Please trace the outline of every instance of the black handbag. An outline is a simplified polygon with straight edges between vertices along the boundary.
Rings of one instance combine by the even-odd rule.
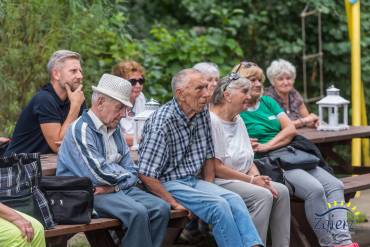
[[[267,155],[270,158],[271,162],[276,162],[281,168],[285,170],[298,169],[309,170],[314,168],[319,165],[320,159],[316,156],[288,145],[288,146],[269,152]]]
[[[94,189],[91,181],[88,177],[66,176],[44,176],[41,180],[40,187],[46,196],[53,215],[54,221],[59,224],[85,224],[90,223],[93,210]]]
[[[272,180],[273,181],[278,182],[284,184],[285,179],[284,178],[284,172],[282,168],[277,164],[272,162],[269,157],[262,157],[262,158],[254,160],[254,164],[255,164],[259,171],[262,175],[269,176]]]

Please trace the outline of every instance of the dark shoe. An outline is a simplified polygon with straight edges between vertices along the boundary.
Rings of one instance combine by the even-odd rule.
[[[179,239],[182,243],[186,243],[193,244],[198,243],[202,238],[203,237],[201,233],[198,229],[193,229],[189,230],[185,228],[182,232],[179,237]]]

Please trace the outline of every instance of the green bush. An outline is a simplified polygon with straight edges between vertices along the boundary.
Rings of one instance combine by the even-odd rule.
[[[0,99],[0,135],[10,135],[21,110],[39,87],[49,81],[45,66],[51,53],[59,49],[68,49],[80,52],[83,58],[84,82],[86,98],[89,99],[92,84],[97,82],[102,73],[111,71],[111,67],[122,59],[135,59],[142,63],[146,70],[147,83],[144,90],[146,95],[154,97],[163,103],[171,97],[170,80],[174,73],[181,69],[202,61],[210,61],[219,64],[222,74],[229,72],[231,68],[243,58],[257,62],[264,70],[272,60],[278,58],[287,59],[297,66],[296,88],[302,89],[302,64],[301,60],[303,44],[301,37],[301,12],[308,3],[311,9],[319,9],[322,13],[323,46],[324,56],[324,82],[326,87],[333,83],[342,90],[343,97],[350,98],[350,48],[345,11],[343,1],[323,0],[297,0],[275,1],[271,4],[261,1],[244,0],[238,1],[206,0],[154,0],[150,1],[140,0],[71,0],[67,1],[53,0],[30,0],[22,1],[0,0]],[[362,76],[366,95],[370,94],[370,6],[370,2],[361,1],[362,55]],[[312,18],[307,24],[307,49],[314,52],[317,46],[316,35],[316,22]],[[308,75],[313,81],[317,81],[318,75],[314,69]],[[318,90],[317,86],[311,85],[310,89],[317,94]]]

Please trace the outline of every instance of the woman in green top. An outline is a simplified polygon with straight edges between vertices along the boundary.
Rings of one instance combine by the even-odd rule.
[[[334,204],[344,202],[343,187],[342,182],[318,165],[316,168],[310,170],[296,169],[288,170],[284,172],[284,178],[290,183],[286,184],[292,194],[294,186],[294,195],[299,198],[305,201],[305,207],[306,217],[317,237],[321,246],[339,246],[354,247],[359,245],[352,242],[347,221],[346,210],[335,209],[333,210],[328,210],[328,203]],[[243,62],[234,67],[234,72],[237,71],[239,75],[250,80],[252,84],[246,110],[240,114],[247,128],[248,133],[251,138],[252,145],[256,155],[268,152],[287,145],[293,140],[297,134],[295,127],[286,114],[280,107],[276,101],[268,96],[263,96],[263,82],[265,78],[262,69],[253,63]],[[338,224],[345,222],[347,224]]]

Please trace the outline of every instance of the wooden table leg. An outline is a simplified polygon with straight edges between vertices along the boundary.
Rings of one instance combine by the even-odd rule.
[[[113,247],[118,246],[112,238],[108,230],[106,229],[100,229],[102,230],[97,230],[93,231],[85,232],[85,234],[89,242],[91,247]]]
[[[344,160],[338,153],[334,152],[334,143],[325,143],[327,144],[323,144],[319,145],[319,148],[325,159],[327,160],[328,158],[334,161],[337,165],[337,167],[341,169],[344,173],[351,174],[353,173],[353,168],[351,162],[349,161]]]

